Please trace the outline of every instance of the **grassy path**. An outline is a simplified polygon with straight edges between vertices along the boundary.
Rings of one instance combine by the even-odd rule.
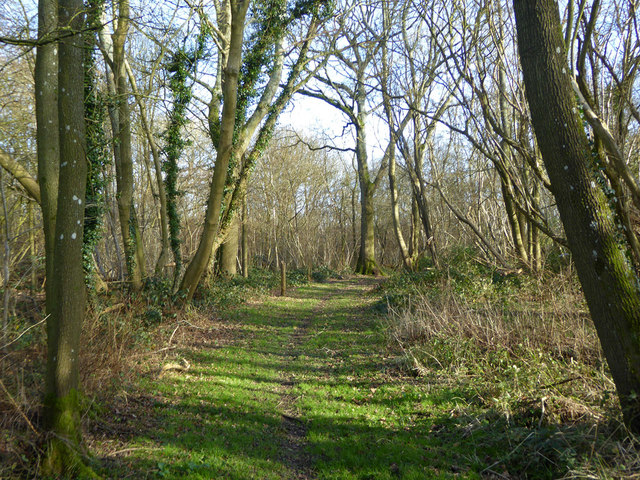
[[[458,449],[446,446],[454,443],[443,430],[460,400],[455,391],[441,392],[390,371],[393,365],[373,305],[376,299],[366,294],[373,284],[362,280],[347,280],[304,286],[287,298],[272,297],[236,310],[224,322],[226,335],[203,332],[201,340],[179,354],[191,364],[189,371],[143,377],[136,393],[127,395],[120,408],[113,407],[118,425],[102,426],[102,448],[112,441],[111,452],[103,458],[110,468],[102,473],[108,478],[271,479],[394,479],[452,478],[460,475],[458,464],[466,464],[464,478],[480,478],[467,467],[473,463],[474,450],[466,451],[462,460]]]

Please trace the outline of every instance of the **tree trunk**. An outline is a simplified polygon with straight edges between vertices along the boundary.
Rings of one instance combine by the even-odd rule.
[[[420,184],[417,188],[414,186],[414,194],[418,207],[419,216],[422,222],[428,247],[435,267],[438,269],[440,268],[433,231],[430,220],[430,214],[425,191],[423,187],[422,188],[421,173],[418,177]]]
[[[54,434],[48,436],[47,453],[42,467],[44,475],[91,477],[95,475],[82,464],[78,449],[81,441],[78,383],[78,356],[85,305],[85,284],[83,266],[83,227],[87,170],[85,139],[83,46],[82,35],[74,34],[59,41],[58,97],[60,168],[53,263],[53,276],[48,279],[49,288],[46,296],[53,292],[54,299],[48,322],[48,353],[44,407],[45,427]],[[82,0],[60,0],[58,12],[61,26],[80,33],[84,25],[84,6]]]
[[[245,195],[243,202],[242,219],[241,232],[242,268],[242,274],[244,278],[248,278],[249,274],[249,258],[248,245],[247,218],[247,200]]]
[[[410,251],[406,244],[401,228],[399,215],[398,198],[395,170],[396,170],[395,149],[393,149],[389,159],[389,170],[388,174],[389,178],[389,184],[394,231],[399,247],[404,266],[407,270],[411,270],[414,268]],[[393,138],[391,141],[395,141]]]
[[[374,212],[373,203],[373,189],[370,182],[363,184],[361,182],[361,232],[360,247],[358,259],[356,266],[356,273],[367,275],[376,275],[381,274],[375,258]]]
[[[618,392],[626,425],[635,433],[640,433],[640,403],[637,395],[640,390],[640,330],[638,326],[640,315],[640,295],[636,287],[636,276],[627,262],[623,251],[616,239],[617,234],[612,213],[604,194],[594,181],[591,150],[580,118],[567,67],[565,46],[562,38],[558,5],[552,0],[514,0],[518,41],[527,97],[532,116],[533,124],[576,267],[595,326]]]
[[[239,217],[236,216],[229,230],[227,237],[221,245],[218,251],[218,259],[217,274],[223,276],[235,276],[237,273],[237,264],[239,240]]]
[[[358,90],[358,108],[357,121],[355,125],[356,131],[356,155],[358,171],[358,179],[360,188],[361,210],[360,249],[355,271],[360,274],[367,275],[378,275],[380,271],[375,258],[374,212],[373,201],[373,195],[376,187],[375,183],[371,182],[369,174],[366,147],[365,120],[364,105],[364,93],[361,86]]]
[[[507,218],[509,224],[516,253],[521,262],[526,266],[529,266],[529,260],[527,251],[523,237],[521,225],[521,219],[516,208],[512,194],[513,189],[509,178],[505,175],[500,175],[500,179],[501,187]]]
[[[59,153],[58,124],[58,66],[57,45],[53,42],[45,43],[37,46],[35,70],[35,101],[37,130],[36,134],[38,165],[38,180],[40,191],[45,250],[46,298],[46,311],[48,315],[52,312],[55,296],[52,290],[55,227],[56,219],[58,184],[58,173],[60,157]],[[42,40],[50,39],[57,32],[58,6],[57,0],[40,0],[38,6],[38,37]]]
[[[130,113],[128,97],[127,75],[125,65],[125,43],[129,26],[129,0],[119,0],[117,25],[113,37],[113,69],[117,102],[117,106],[112,117],[118,118],[114,123],[114,139],[117,139],[117,148],[114,148],[115,156],[118,210],[128,276],[134,290],[138,290],[142,287],[144,260],[140,261],[140,257],[144,258],[144,254],[140,250],[143,246],[138,242],[140,235],[133,207],[133,166],[131,140]]]
[[[202,235],[196,253],[186,269],[180,288],[186,293],[185,302],[191,300],[202,275],[207,267],[218,228],[221,209],[221,203],[227,176],[228,168],[232,153],[237,99],[237,90],[240,66],[242,61],[242,50],[245,19],[249,1],[243,2],[232,2],[232,14],[229,56],[224,75],[223,97],[224,101],[217,153],[217,157],[210,189]]]
[[[411,208],[411,229],[410,238],[409,253],[412,259],[412,263],[414,263],[418,260],[420,252],[419,242],[420,240],[420,216],[418,203],[415,194],[412,189]]]
[[[10,223],[5,192],[3,175],[0,171],[0,197],[2,205],[2,209],[4,216],[3,263],[3,273],[2,277],[3,297],[2,322],[2,329],[0,337],[4,343],[7,333],[9,308],[10,294],[9,282],[10,280],[10,259],[11,255],[10,240]]]

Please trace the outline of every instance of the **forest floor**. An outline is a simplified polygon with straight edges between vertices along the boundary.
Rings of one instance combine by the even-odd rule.
[[[375,279],[354,278],[304,285],[285,297],[269,296],[227,311],[222,319],[210,319],[206,327],[192,325],[188,339],[119,395],[92,420],[88,442],[105,478],[274,479],[325,479],[536,478],[536,474],[517,472],[524,462],[535,462],[527,451],[532,442],[553,442],[554,451],[562,450],[564,439],[556,430],[535,428],[517,437],[504,434],[509,426],[482,412],[476,391],[436,375],[414,376],[402,366],[403,354],[389,342],[377,296],[369,293],[379,282]],[[553,470],[540,471],[538,478],[553,478]],[[177,363],[176,369],[161,369],[170,361]],[[568,465],[555,465],[559,471],[567,471]],[[561,454],[551,462],[563,461]]]

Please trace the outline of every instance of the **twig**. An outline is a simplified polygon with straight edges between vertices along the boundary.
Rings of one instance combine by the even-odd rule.
[[[579,376],[573,376],[575,377],[570,377],[560,381],[549,384],[539,387],[538,386],[538,390],[546,389],[549,388],[561,385],[582,378]]]
[[[43,323],[47,320],[50,315],[47,315],[46,317],[39,322],[31,326],[26,329],[12,341],[0,347],[0,350],[3,350],[14,343],[30,330]]]
[[[161,448],[157,447],[130,447],[132,448],[128,448],[116,451],[111,453],[112,456],[116,455],[133,451],[142,450],[161,450]]]
[[[168,342],[169,345],[171,345],[171,343],[175,334],[179,328],[180,326],[180,324],[178,324],[173,331]]]
[[[512,455],[530,438],[534,435],[534,432],[531,432],[514,448],[505,456],[501,459],[495,462],[491,465],[482,470],[481,475],[487,472],[492,471],[491,469],[507,460]]]
[[[112,312],[116,310],[118,310],[124,307],[126,305],[123,303],[118,303],[116,304],[111,306],[107,308],[101,312],[96,315],[99,317]]]
[[[182,320],[181,322],[191,327],[196,329],[205,330],[210,327],[201,327],[194,325],[191,323],[185,320]]]
[[[25,414],[11,395],[2,381],[1,379],[0,381],[0,385],[8,397],[10,401],[16,409],[18,412],[24,419],[33,432],[37,435],[39,435],[39,433],[34,427],[28,418]]]
[[[538,429],[540,429],[542,425],[543,420],[545,415],[545,402],[547,399],[547,397],[545,396],[541,398],[541,416],[538,423]]]
[[[174,336],[181,324],[184,324],[192,328],[203,330],[206,330],[206,327],[201,327],[194,325],[191,323],[185,320],[181,320],[176,327],[172,333],[168,342],[169,346],[170,345],[172,341]]]
[[[162,348],[158,350],[151,352],[147,352],[134,355],[129,358],[134,358],[151,355],[163,352],[164,351],[171,350],[177,348],[177,345],[170,345],[170,346]]]

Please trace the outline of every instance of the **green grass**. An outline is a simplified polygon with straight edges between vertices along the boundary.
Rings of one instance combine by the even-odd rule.
[[[428,374],[414,378],[402,362],[403,357],[387,335],[387,320],[375,306],[380,294],[370,294],[371,285],[347,279],[303,286],[287,298],[271,297],[227,311],[222,323],[230,328],[225,337],[200,347],[184,348],[175,354],[192,364],[187,372],[169,373],[159,379],[152,368],[122,400],[108,408],[103,419],[109,426],[95,435],[94,450],[101,453],[102,474],[107,478],[262,479],[312,478],[327,479],[385,479],[504,478],[557,478],[577,469],[596,471],[588,467],[590,461],[606,461],[607,456],[589,454],[597,437],[592,424],[564,424],[554,417],[540,420],[539,398],[513,400],[506,410],[501,403],[511,391],[516,395],[517,369],[503,368],[501,377],[482,378],[482,365],[464,371],[427,365]],[[301,424],[304,437],[292,442],[287,417]],[[500,355],[495,351],[491,361],[500,366]]]

